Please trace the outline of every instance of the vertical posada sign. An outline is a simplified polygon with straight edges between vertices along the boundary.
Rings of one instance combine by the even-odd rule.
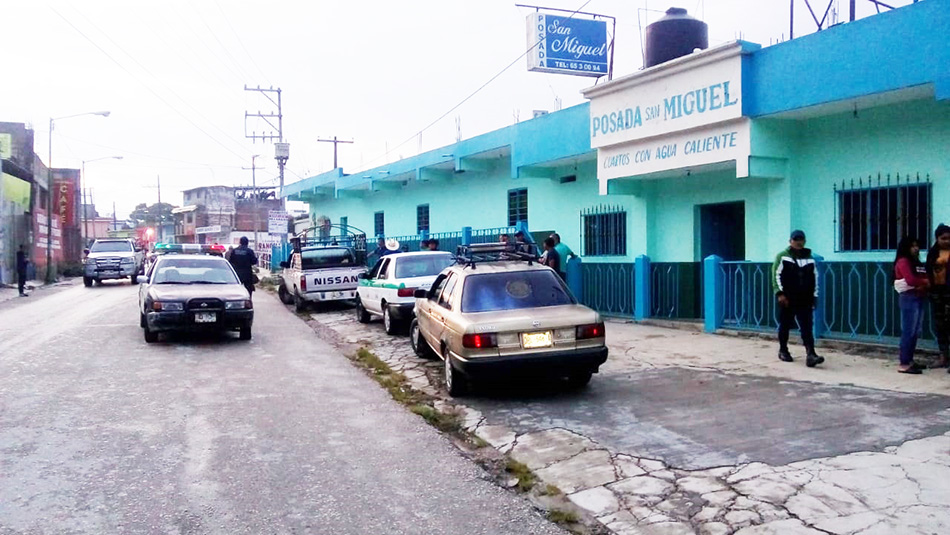
[[[594,20],[550,15],[538,12],[527,16],[528,36],[528,46],[531,50],[528,55],[528,71],[534,71],[600,77],[608,74],[607,41],[607,28],[605,20]]]

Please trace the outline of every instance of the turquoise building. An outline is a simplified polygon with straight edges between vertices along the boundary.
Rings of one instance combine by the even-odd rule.
[[[813,251],[822,256],[820,282],[823,290],[816,323],[820,335],[890,340],[898,327],[895,295],[889,284],[890,262],[899,237],[909,233],[929,244],[935,224],[950,220],[950,44],[950,1],[929,0],[768,47],[738,41],[688,55],[585,90],[586,103],[351,176],[338,169],[286,186],[284,197],[309,203],[312,216],[364,229],[367,234],[408,237],[470,228],[503,229],[525,220],[532,231],[557,231],[582,260],[573,264],[572,287],[584,302],[612,315],[704,320],[707,328],[771,329],[776,324],[767,270],[776,252],[786,247],[791,229],[803,228]]]

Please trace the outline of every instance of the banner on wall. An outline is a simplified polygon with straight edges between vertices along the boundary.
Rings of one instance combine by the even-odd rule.
[[[538,12],[527,16],[528,38],[528,70],[533,71],[599,77],[608,74],[607,41],[606,20],[597,20],[551,15]]]
[[[30,207],[31,188],[29,183],[25,181],[3,172],[0,184],[0,188],[4,194],[0,195],[6,202],[12,202],[23,207]]]
[[[75,197],[71,182],[63,181],[54,181],[54,188],[55,195],[54,200],[54,214],[59,216],[59,221],[62,226],[74,226],[78,223],[73,220],[75,213],[74,205]]]

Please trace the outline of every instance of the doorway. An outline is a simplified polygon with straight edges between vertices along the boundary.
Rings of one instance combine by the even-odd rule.
[[[745,260],[745,218],[744,201],[699,205],[699,212],[700,260],[714,254],[719,256],[726,261],[740,261]]]

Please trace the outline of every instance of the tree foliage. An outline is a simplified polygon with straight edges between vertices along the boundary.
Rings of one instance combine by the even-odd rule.
[[[129,218],[134,221],[136,227],[143,226],[155,226],[162,222],[169,222],[173,221],[172,213],[173,205],[166,203],[157,203],[150,205],[140,202],[130,214]]]

